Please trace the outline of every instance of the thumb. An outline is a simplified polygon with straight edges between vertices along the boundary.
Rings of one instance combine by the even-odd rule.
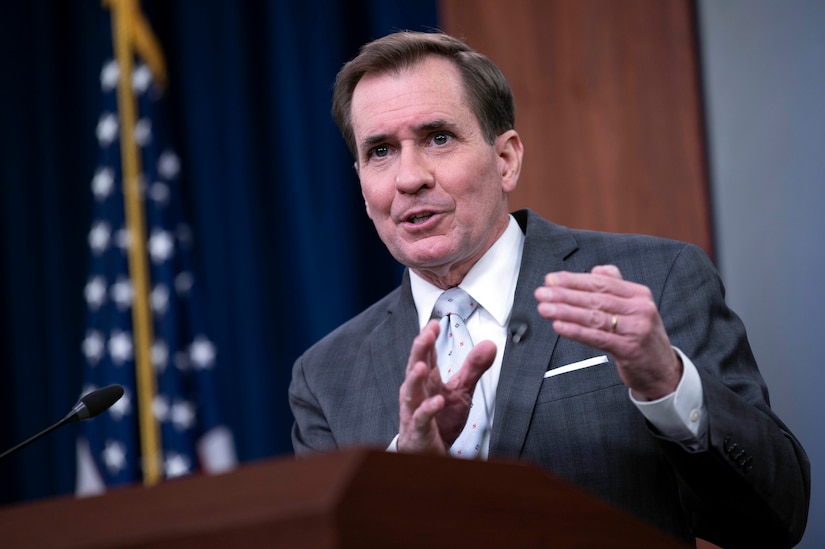
[[[459,371],[456,376],[459,385],[469,389],[473,389],[480,378],[490,367],[493,363],[495,359],[497,348],[495,344],[489,340],[485,340],[476,345],[467,356],[462,367]]]

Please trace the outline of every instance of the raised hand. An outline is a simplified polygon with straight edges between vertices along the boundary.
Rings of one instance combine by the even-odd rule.
[[[537,288],[534,295],[538,301],[538,313],[553,321],[553,328],[560,335],[607,352],[614,358],[620,375],[626,385],[632,389],[635,398],[642,400],[654,400],[674,392],[682,376],[682,364],[672,347],[650,290],[645,286],[624,280],[618,268],[612,265],[595,266],[590,273],[555,272],[545,275],[545,285]]]
[[[433,320],[428,323],[414,340],[407,366],[405,380],[399,391],[400,419],[398,449],[404,452],[445,453],[461,432],[467,420],[475,386],[482,375],[493,363],[497,348],[491,341],[481,341],[471,350],[460,370],[447,383],[443,382],[438,368],[435,344],[439,331],[438,321]]]

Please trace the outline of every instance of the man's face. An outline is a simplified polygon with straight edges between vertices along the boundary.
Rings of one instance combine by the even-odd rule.
[[[355,88],[351,105],[352,124],[358,151],[357,168],[368,215],[374,223],[380,237],[395,258],[440,287],[455,286],[505,229],[508,221],[507,194],[515,188],[520,167],[522,149],[518,134],[513,130],[503,133],[492,146],[485,141],[478,122],[466,101],[458,70],[446,59],[432,56],[398,74],[365,75]]]

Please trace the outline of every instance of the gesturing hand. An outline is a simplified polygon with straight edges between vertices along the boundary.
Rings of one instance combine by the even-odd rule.
[[[477,382],[494,361],[497,347],[491,341],[482,341],[471,350],[460,370],[445,383],[438,369],[435,342],[439,332],[439,323],[432,319],[414,340],[407,366],[405,380],[399,389],[400,419],[398,446],[399,451],[413,452],[445,453],[461,432],[467,420],[474,390]]]
[[[631,388],[636,398],[643,400],[654,400],[674,392],[682,376],[682,365],[672,347],[649,288],[645,286],[624,280],[618,268],[612,265],[595,266],[590,273],[553,272],[546,275],[545,285],[537,288],[534,295],[538,301],[538,313],[553,321],[553,328],[560,335],[610,353],[616,362],[619,374],[627,386]]]

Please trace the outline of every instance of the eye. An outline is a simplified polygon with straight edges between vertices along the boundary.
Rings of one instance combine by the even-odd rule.
[[[389,150],[388,146],[384,145],[380,145],[375,147],[369,151],[369,157],[384,158],[389,154]]]
[[[448,143],[450,139],[449,135],[445,133],[438,133],[433,135],[432,142],[437,146],[442,146]]]

